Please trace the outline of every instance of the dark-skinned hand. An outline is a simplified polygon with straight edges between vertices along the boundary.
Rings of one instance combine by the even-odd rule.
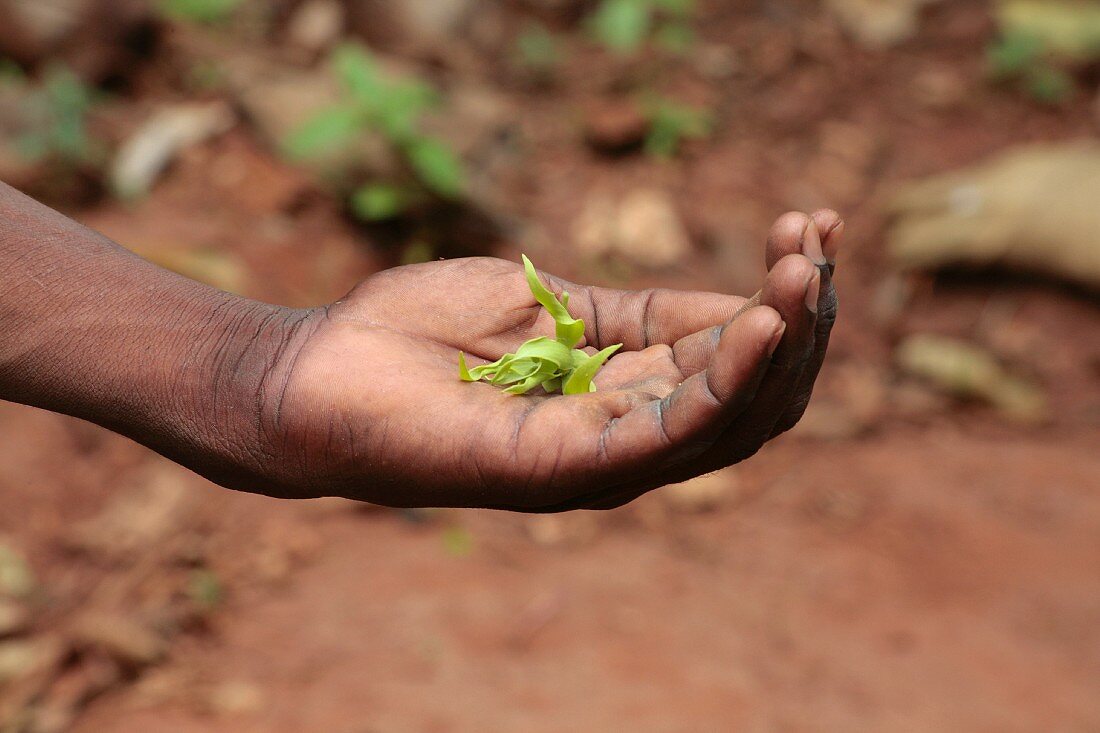
[[[596,376],[597,392],[584,395],[510,395],[487,383],[466,383],[458,380],[458,354],[465,351],[471,366],[493,360],[531,338],[553,334],[553,320],[533,299],[519,264],[491,258],[459,259],[395,268],[366,279],[343,300],[309,314],[264,380],[260,425],[266,454],[279,457],[272,493],[296,496],[338,495],[393,506],[462,506],[538,511],[615,507],[651,489],[725,467],[753,455],[765,442],[793,426],[804,412],[823,359],[837,308],[831,274],[844,224],[833,211],[790,213],[773,225],[766,250],[768,273],[760,293],[752,299],[712,293],[663,290],[625,291],[580,285],[539,273],[552,292],[570,292],[570,312],[587,324],[584,345],[590,351],[618,343],[624,346]]]

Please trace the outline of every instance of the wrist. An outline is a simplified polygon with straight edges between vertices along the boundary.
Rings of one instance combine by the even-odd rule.
[[[316,311],[290,309],[256,302],[208,287],[146,262],[106,239],[0,183],[0,394],[0,398],[80,417],[126,435],[223,484],[258,491],[271,491],[264,482],[278,474],[282,461],[266,416],[281,366],[301,344]]]
[[[122,431],[225,487],[272,495],[293,495],[291,467],[280,443],[281,400],[296,355],[314,328],[322,311],[275,306],[219,293],[188,312],[165,314],[170,324],[166,332],[175,334],[166,370],[145,377],[147,386],[142,420],[151,430],[146,434],[156,442],[141,435],[142,426]]]

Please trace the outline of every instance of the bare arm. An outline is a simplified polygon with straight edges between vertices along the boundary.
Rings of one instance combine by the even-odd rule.
[[[623,291],[573,284],[543,274],[550,288],[572,292],[571,308],[587,323],[583,346],[625,345],[596,378],[597,392],[585,395],[507,395],[491,385],[461,383],[456,376],[458,352],[489,362],[534,336],[553,332],[549,317],[532,298],[518,264],[478,257],[397,268],[371,276],[346,297],[324,308],[299,310],[264,304],[216,290],[157,267],[0,183],[0,398],[77,416],[124,434],[227,487],[289,498],[336,495],[396,506],[485,506],[531,511],[613,507],[651,489],[744,460],[800,418],[824,355],[836,303],[825,258],[835,253],[841,226],[835,213],[790,214],[776,222],[768,248],[769,273],[755,307],[741,313],[744,297],[664,290]]]
[[[256,401],[263,378],[309,312],[264,304],[219,291],[153,265],[103,237],[0,183],[0,398],[80,417],[125,435],[218,480],[224,475],[263,471],[254,458]]]

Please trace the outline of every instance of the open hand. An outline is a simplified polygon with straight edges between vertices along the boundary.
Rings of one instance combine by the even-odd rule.
[[[587,324],[583,346],[591,351],[622,342],[623,346],[594,379],[598,391],[584,395],[545,395],[539,390],[517,397],[485,383],[462,383],[458,377],[458,352],[466,352],[471,367],[497,358],[532,337],[553,334],[553,320],[533,299],[519,264],[491,258],[458,259],[395,268],[366,279],[344,299],[314,314],[265,379],[261,429],[283,466],[276,479],[281,493],[297,496],[338,495],[393,506],[462,506],[544,511],[618,506],[653,488],[696,476],[741,461],[800,419],[825,353],[836,304],[830,275],[843,224],[833,211],[813,214],[787,214],[774,225],[767,248],[768,275],[759,296],[760,305],[738,313],[747,299],[730,295],[664,290],[624,291],[574,284],[541,273],[551,291],[571,293],[570,312]]]

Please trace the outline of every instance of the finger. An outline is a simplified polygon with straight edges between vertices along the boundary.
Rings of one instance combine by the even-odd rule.
[[[785,330],[782,320],[774,308],[756,308],[752,314],[731,324],[724,330],[713,365],[684,381],[667,399],[649,401],[626,412],[616,411],[616,416],[606,423],[598,439],[600,462],[585,467],[586,483],[599,487],[580,495],[559,495],[557,500],[521,508],[525,511],[555,512],[581,508],[607,508],[625,503],[647,491],[679,479],[685,459],[703,453],[752,401]],[[622,397],[606,394],[604,400],[614,399],[618,408],[624,405]]]
[[[784,251],[789,256],[799,253],[804,246],[816,252],[818,257],[823,259],[823,248],[818,242],[816,226],[817,219],[796,212],[782,216],[773,227],[768,240],[768,255],[771,270],[779,260],[770,260],[775,255]],[[716,327],[689,335],[674,344],[673,350],[675,363],[687,377],[704,368],[713,352],[722,327]],[[819,312],[823,310],[828,314],[835,314],[835,295],[832,291],[828,268],[822,267],[817,308]],[[840,222],[835,212],[824,210],[815,214],[831,232],[836,241],[830,243],[830,249],[834,252],[839,245],[838,226]],[[742,303],[735,315],[734,319],[760,304],[764,293],[760,292]],[[772,284],[774,296],[775,280]]]
[[[672,347],[673,361],[685,378],[693,375],[706,368],[712,359],[720,340],[725,324],[713,326],[681,338]]]
[[[771,308],[758,308],[744,318],[734,321],[723,331],[713,359],[708,368],[689,377],[666,398],[652,402],[609,423],[601,439],[601,450],[609,464],[636,473],[640,467],[647,466],[651,469],[670,465],[705,451],[752,401],[769,364],[769,358],[780,344],[785,328],[779,313]]]
[[[842,241],[845,227],[845,223],[836,211],[829,209],[823,209],[815,212],[812,216],[821,237],[823,254],[831,272],[835,268],[836,260]]]
[[[844,223],[835,211],[822,209],[809,216],[800,212],[790,212],[778,218],[769,232],[766,249],[766,263],[769,270],[781,259],[788,255],[802,253],[816,265],[821,266],[826,265],[829,259],[823,250],[827,248],[835,251],[834,245],[829,241],[832,236]],[[813,236],[809,229],[811,223],[815,224],[817,237]]]
[[[766,250],[766,265],[769,270],[782,258],[791,254],[802,254],[819,266],[827,265],[829,273],[833,271],[844,225],[837,212],[829,209],[817,210],[810,218],[800,212],[790,212],[780,217],[770,230]],[[760,291],[742,304],[734,318],[760,303]],[[808,228],[811,223],[815,224],[817,236]],[[822,299],[828,295],[826,287],[821,294]]]
[[[797,212],[791,212],[779,218],[769,233],[766,257],[769,270],[786,255],[801,253],[813,261],[815,256],[829,264],[829,271],[823,273],[818,306],[819,313],[835,313],[836,299],[831,287],[831,278],[826,277],[831,271],[840,245],[844,224],[837,212],[823,208],[810,216]],[[686,377],[705,367],[713,353],[721,331],[721,325],[687,335],[674,344],[674,360]],[[753,297],[742,302],[733,318],[760,304],[761,293],[757,292]],[[818,240],[808,228],[812,222],[821,235]],[[821,360],[825,354],[821,349]]]
[[[770,306],[780,313],[787,327],[784,335],[771,360],[771,365],[759,388],[755,399],[711,451],[706,470],[715,470],[752,455],[771,436],[774,426],[786,412],[800,385],[801,376],[813,353],[817,315],[815,311],[821,283],[821,270],[802,255],[789,255],[776,263],[766,279],[761,296],[762,305]],[[746,318],[758,308],[740,317]]]
[[[745,301],[743,297],[716,293],[654,289],[631,291],[597,287],[588,287],[563,283],[563,287],[577,294],[569,307],[576,307],[577,316],[586,320],[586,341],[600,349],[621,342],[625,351],[637,351],[656,344],[672,345],[685,336],[728,321]]]
[[[832,270],[841,242],[843,230],[843,221],[838,221],[833,226],[825,251],[826,258],[830,263],[829,268],[822,268],[814,336],[814,350],[802,374],[799,385],[787,409],[774,426],[770,437],[774,437],[791,428],[800,420],[808,405],[819,373],[827,353],[831,332],[837,316],[838,300],[832,281]]]

